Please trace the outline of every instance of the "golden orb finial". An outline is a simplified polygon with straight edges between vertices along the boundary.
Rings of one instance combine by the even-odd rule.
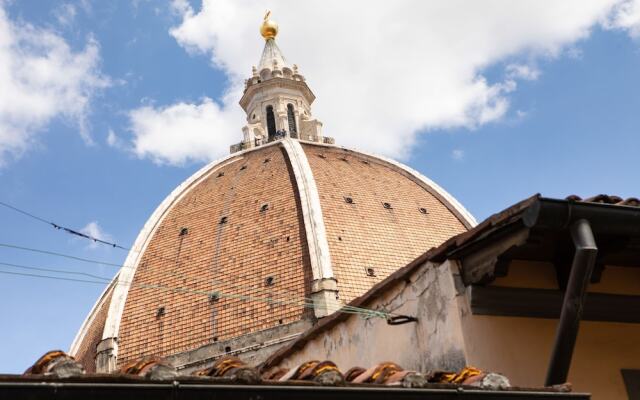
[[[260,28],[260,33],[266,40],[275,38],[278,32],[278,24],[274,21],[270,20],[271,11],[267,11],[264,17],[263,23]]]

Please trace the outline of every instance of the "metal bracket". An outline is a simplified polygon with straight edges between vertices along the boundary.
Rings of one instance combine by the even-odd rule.
[[[387,320],[388,325],[400,325],[412,322],[418,322],[418,318],[409,316],[401,315],[398,316],[388,317]]]

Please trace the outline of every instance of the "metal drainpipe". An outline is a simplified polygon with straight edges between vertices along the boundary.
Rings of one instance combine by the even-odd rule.
[[[571,236],[576,249],[573,260],[569,279],[565,293],[554,345],[548,370],[545,385],[549,386],[566,382],[576,341],[588,285],[590,281],[598,250],[594,238],[589,222],[585,219],[581,219],[574,222],[571,227]]]

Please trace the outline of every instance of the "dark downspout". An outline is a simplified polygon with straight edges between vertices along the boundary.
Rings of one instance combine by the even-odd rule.
[[[585,219],[579,219],[571,225],[571,236],[576,249],[567,286],[565,293],[554,345],[545,384],[549,386],[566,382],[577,337],[588,285],[590,281],[598,250],[594,238],[589,222]]]

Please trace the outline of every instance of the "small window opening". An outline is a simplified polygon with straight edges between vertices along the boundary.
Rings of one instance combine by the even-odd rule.
[[[420,213],[425,214],[429,213],[428,212],[426,208],[422,207],[420,208],[419,209]]]
[[[269,205],[270,204],[266,203],[264,204],[260,207],[260,211],[263,212],[267,211],[269,209]]]
[[[268,139],[269,143],[271,141],[275,138],[276,134],[276,125],[273,106],[269,105],[266,108]]]
[[[369,165],[369,161],[365,160],[360,161],[364,164]]]
[[[367,276],[374,277],[376,276],[374,268],[368,267],[365,269],[366,271]]]
[[[221,177],[224,176],[224,172],[219,172],[217,176],[217,177]]]
[[[272,286],[274,284],[275,278],[271,276],[268,276],[265,280],[265,286]]]
[[[387,209],[392,209],[392,207],[390,203],[384,202],[383,205],[384,208]]]
[[[166,311],[164,306],[162,306],[158,308],[156,313],[156,317],[159,318],[165,315]]]
[[[248,167],[246,165],[242,165],[244,166],[241,166],[240,170],[244,170]]]
[[[226,346],[225,348],[225,352],[227,353],[231,352],[231,348],[230,346]]]
[[[254,113],[252,116],[252,119],[255,119],[256,117],[256,116]]]
[[[270,162],[271,159],[270,158],[266,158],[263,162],[265,164],[269,162]]]
[[[184,227],[182,229],[181,227],[180,234],[178,235],[183,236],[184,236],[188,234],[188,228]]]
[[[326,159],[326,156],[323,154],[318,154],[318,158],[319,157],[323,159]]]
[[[342,237],[340,236],[338,236],[338,240],[341,241],[342,241]]]
[[[290,133],[297,133],[297,129],[294,111],[294,107],[292,104],[288,104],[287,107],[287,119]]]
[[[348,159],[344,157],[339,158],[341,161],[348,162]]]
[[[279,319],[278,322],[281,326],[283,323],[283,319]]]
[[[212,293],[209,295],[209,299],[210,303],[213,303],[218,301],[219,299],[220,298],[218,293]]]
[[[223,224],[227,223],[228,220],[226,216],[222,216],[224,217],[221,217],[219,224]]]
[[[290,237],[288,235],[286,238],[287,243],[288,242],[290,241]]]
[[[218,341],[218,337],[213,337],[213,341],[216,342]]]
[[[354,204],[353,198],[349,197],[344,197],[345,202],[348,204]]]

